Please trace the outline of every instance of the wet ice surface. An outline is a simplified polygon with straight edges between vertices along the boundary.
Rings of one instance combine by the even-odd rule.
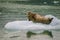
[[[24,21],[18,21],[8,22],[5,26],[4,28],[7,29],[11,30],[10,29],[16,30],[14,29],[19,30],[35,30],[46,29],[46,30],[49,29],[60,29],[60,20],[54,16],[52,15],[47,15],[44,17],[48,17],[53,18],[52,22],[49,24],[36,23],[34,23],[31,21],[26,21],[28,20]]]

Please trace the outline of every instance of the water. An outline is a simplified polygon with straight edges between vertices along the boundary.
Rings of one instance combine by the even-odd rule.
[[[18,39],[18,40],[25,40],[22,38],[25,37],[23,34],[24,34],[24,32],[22,32],[22,33],[20,32],[18,33],[18,32],[16,33],[5,32],[4,27],[6,23],[8,23],[8,22],[12,22],[12,21],[20,21],[20,20],[23,20],[24,21],[24,20],[27,20],[27,17],[26,14],[28,11],[30,11],[41,14],[41,15],[48,15],[49,14],[55,16],[56,18],[60,19],[60,6],[47,6],[47,5],[42,5],[41,7],[40,5],[22,5],[22,4],[14,4],[14,3],[0,3],[1,6],[0,7],[3,8],[0,13],[0,40],[13,40],[13,39],[9,38],[10,37],[10,35],[15,35],[18,34],[19,35],[19,33],[21,33],[20,35],[21,35],[21,37],[22,39],[19,39],[19,37],[16,38],[14,38],[14,40],[16,39]],[[60,29],[54,30],[52,32],[54,37],[52,40],[60,40],[59,36],[60,37]],[[46,38],[48,40],[49,38]],[[5,36],[7,36],[5,37]],[[53,26],[52,26],[53,27]],[[56,27],[57,28],[57,27]],[[23,35],[23,36],[22,36]],[[32,38],[31,38],[32,39]]]

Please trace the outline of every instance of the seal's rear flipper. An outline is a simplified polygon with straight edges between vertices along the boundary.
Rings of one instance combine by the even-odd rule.
[[[50,21],[50,22],[54,19],[52,18],[48,20]]]

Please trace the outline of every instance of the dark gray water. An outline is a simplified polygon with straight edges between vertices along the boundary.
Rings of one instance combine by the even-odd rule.
[[[27,11],[31,11],[42,15],[46,15],[50,14],[55,16],[60,19],[59,15],[60,17],[60,6],[46,6],[34,5],[25,5],[19,4],[7,3],[0,3],[1,7],[0,8],[1,13],[0,11],[0,26],[6,25],[4,24],[10,21],[23,20],[27,20],[27,19],[26,15]]]

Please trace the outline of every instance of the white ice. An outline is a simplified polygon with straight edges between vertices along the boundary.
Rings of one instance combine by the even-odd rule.
[[[48,17],[53,18],[52,22],[49,24],[36,23],[34,23],[31,21],[26,21],[28,20],[24,21],[18,21],[8,22],[5,26],[4,28],[6,29],[10,29],[13,30],[11,29],[16,30],[14,29],[21,30],[34,30],[47,29],[60,29],[60,20],[54,16],[52,15],[47,15],[44,17]]]

